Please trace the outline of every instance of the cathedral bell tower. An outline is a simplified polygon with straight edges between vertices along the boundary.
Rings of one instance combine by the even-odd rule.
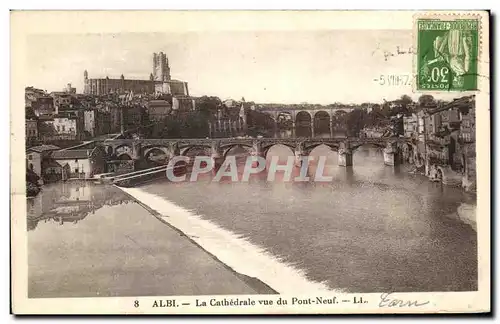
[[[170,74],[170,69],[168,61],[168,59],[165,53],[162,52],[158,53],[153,53],[153,71],[154,81],[162,81],[160,82],[172,80],[171,79]]]
[[[89,85],[88,73],[86,69],[84,72],[84,94],[89,94],[90,92],[90,83]]]

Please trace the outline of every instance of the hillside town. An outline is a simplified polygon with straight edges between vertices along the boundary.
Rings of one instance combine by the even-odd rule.
[[[449,102],[434,99],[431,95],[423,95],[415,102],[405,94],[398,99],[381,103],[315,105],[306,103],[292,105],[254,102],[245,100],[223,99],[211,96],[194,97],[189,94],[188,82],[171,79],[169,63],[165,53],[153,54],[153,71],[146,80],[128,80],[122,75],[118,78],[89,78],[89,72],[83,71],[84,89],[80,92],[69,84],[60,91],[50,92],[31,86],[25,88],[25,110],[27,173],[28,194],[36,194],[41,183],[74,179],[90,179],[97,174],[129,172],[152,165],[134,166],[132,161],[116,163],[112,160],[130,159],[129,155],[111,157],[108,153],[82,145],[94,141],[110,139],[179,138],[274,137],[279,136],[312,137],[321,135],[351,138],[402,137],[411,138],[413,143],[404,154],[405,162],[415,165],[414,172],[426,175],[430,180],[463,187],[467,191],[475,191],[475,101],[473,96],[464,96]],[[319,111],[313,115],[307,114],[291,115],[290,110]],[[336,113],[322,115],[321,110],[329,110]],[[276,113],[269,114],[270,109]]]

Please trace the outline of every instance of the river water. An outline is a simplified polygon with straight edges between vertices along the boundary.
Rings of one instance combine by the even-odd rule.
[[[129,193],[143,194],[142,202],[154,209],[164,201],[166,222],[176,217],[181,230],[195,233],[189,237],[237,272],[260,280],[277,291],[310,292],[320,286],[306,283],[319,283],[329,289],[350,292],[466,291],[477,290],[477,236],[474,226],[476,198],[457,189],[430,182],[426,177],[410,174],[405,166],[395,167],[384,166],[382,153],[379,149],[361,147],[354,154],[352,168],[339,167],[337,154],[324,147],[317,147],[310,155],[327,157],[324,175],[334,178],[329,182],[283,182],[279,173],[273,182],[266,181],[266,173],[251,178],[249,182],[211,181],[214,175],[207,174],[196,182],[174,183],[161,179],[131,189]],[[30,283],[30,296],[92,296],[238,293],[248,291],[209,258],[154,217],[118,188],[74,183],[59,183],[45,186],[39,196],[28,200],[28,256]],[[281,164],[294,153],[289,149],[278,145],[270,149],[267,159],[278,155]],[[228,154],[238,156],[238,173],[242,173],[246,152],[237,148]],[[200,221],[181,223],[191,214],[196,214]],[[310,167],[310,174],[316,174],[314,162]],[[288,284],[302,287],[289,289]],[[294,168],[292,178],[300,171]]]
[[[475,197],[457,189],[430,182],[423,176],[410,174],[405,166],[396,167],[384,166],[382,153],[380,149],[360,147],[354,154],[352,168],[339,167],[337,154],[326,147],[318,147],[310,154],[315,157],[327,156],[325,175],[334,177],[331,182],[285,182],[278,180],[270,183],[263,177],[253,177],[249,183],[228,181],[212,182],[213,173],[193,182],[172,183],[165,179],[142,185],[139,191],[156,195],[201,217],[240,237],[301,272],[312,282],[322,282],[330,288],[350,292],[376,292],[385,291],[398,292],[421,291],[468,291],[477,289],[477,235],[474,227],[463,221],[457,210],[465,210],[475,213]],[[268,152],[268,162],[272,156],[279,156],[281,163],[294,153],[289,149],[278,144]],[[245,157],[237,149],[229,153],[238,156],[238,173],[242,173]],[[224,249],[230,250],[233,242],[228,241]],[[310,174],[316,174],[315,165],[311,165]],[[467,219],[473,219],[476,215],[468,215]]]
[[[132,198],[116,187],[77,181],[47,184],[35,198],[27,200],[28,260],[28,298],[35,298],[145,296],[194,295],[275,293],[272,289],[255,280],[235,273],[194,244],[186,237],[160,221]]]

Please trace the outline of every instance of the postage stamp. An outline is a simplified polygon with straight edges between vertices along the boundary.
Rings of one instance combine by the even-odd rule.
[[[453,18],[453,16],[442,16],[445,18],[419,18],[416,23],[418,36],[417,45],[417,90],[460,91],[470,91],[477,90],[478,71],[479,31],[480,20],[472,18]]]
[[[12,312],[18,314],[236,314],[465,313],[490,311],[490,114],[489,69],[488,12],[330,11],[11,11],[11,154]],[[418,81],[414,76],[418,58]]]

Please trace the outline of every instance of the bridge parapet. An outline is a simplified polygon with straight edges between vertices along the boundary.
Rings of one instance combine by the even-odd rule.
[[[131,152],[131,159],[144,159],[151,150],[155,149],[159,149],[165,153],[167,161],[175,156],[187,154],[185,153],[195,147],[204,147],[214,159],[224,159],[228,151],[232,148],[236,146],[246,147],[250,154],[262,156],[266,156],[267,152],[272,146],[280,144],[289,147],[294,153],[296,158],[308,155],[316,147],[320,145],[324,145],[339,153],[339,165],[343,165],[348,166],[352,165],[352,159],[353,151],[364,145],[369,145],[378,147],[384,149],[384,153],[387,158],[387,164],[393,165],[397,162],[404,143],[411,143],[411,139],[407,138],[256,138],[229,138],[213,139],[202,138],[198,139],[126,139],[106,140],[101,143],[106,147],[106,151],[116,154],[117,150]]]

